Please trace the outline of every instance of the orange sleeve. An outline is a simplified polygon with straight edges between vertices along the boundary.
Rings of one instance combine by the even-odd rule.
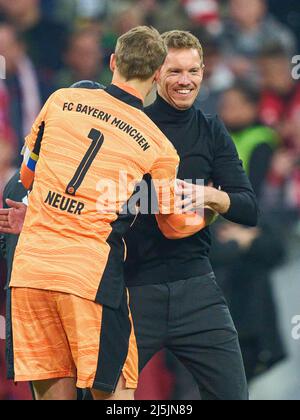
[[[150,171],[153,183],[155,188],[159,206],[159,212],[162,214],[169,214],[174,213],[175,209],[175,182],[176,180],[179,162],[179,157],[175,149],[168,140],[164,139],[164,148],[161,153],[159,157],[154,163]]]
[[[194,212],[182,214],[169,214],[171,215],[162,214],[156,215],[156,218],[159,228],[165,237],[169,239],[182,239],[193,235],[210,225],[218,218],[218,214],[211,209],[212,208],[206,207],[202,216]]]
[[[33,125],[30,134],[25,138],[25,142],[24,147],[22,152],[23,156],[23,162],[21,168],[20,175],[20,179],[23,185],[26,189],[30,189],[34,181],[35,169],[37,162],[38,162],[41,144],[44,132],[45,122],[47,112],[49,104],[53,95],[47,100],[47,101],[40,112]]]

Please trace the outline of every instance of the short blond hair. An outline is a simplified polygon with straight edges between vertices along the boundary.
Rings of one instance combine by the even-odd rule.
[[[178,49],[176,50],[185,49],[195,49],[198,51],[202,64],[203,62],[203,49],[201,44],[197,37],[191,33],[187,31],[175,30],[162,33],[162,37],[168,49]]]
[[[116,56],[116,65],[119,72],[127,81],[135,79],[144,81],[150,79],[164,62],[167,55],[167,48],[161,36],[157,30],[151,27],[144,26],[140,26],[131,30],[123,35],[118,39],[115,52]]]

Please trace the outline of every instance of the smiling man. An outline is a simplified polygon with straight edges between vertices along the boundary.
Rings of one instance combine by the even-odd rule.
[[[248,399],[247,385],[237,334],[226,303],[222,293],[216,284],[214,274],[209,260],[210,236],[209,227],[188,238],[171,241],[163,237],[158,228],[154,216],[140,215],[127,237],[128,253],[126,275],[139,352],[139,369],[143,368],[156,352],[165,347],[178,358],[192,374],[198,386],[203,399],[239,400]],[[146,109],[146,113],[159,127],[174,145],[181,158],[178,177],[190,181],[189,185],[180,180],[189,196],[182,202],[195,209],[195,199],[204,195],[204,201],[198,200],[233,222],[253,226],[257,221],[257,206],[253,191],[240,161],[232,140],[219,118],[206,116],[193,105],[200,90],[204,69],[202,48],[198,40],[190,33],[182,31],[172,31],[162,35],[168,47],[168,55],[161,72],[158,84],[158,97],[154,104]],[[204,186],[199,185],[199,180],[203,180]]]
[[[201,83],[203,78],[203,72],[204,66],[199,59],[201,53],[200,49],[183,50],[171,49],[168,54],[165,66],[165,70],[161,77],[160,88],[159,90],[161,95],[175,108],[183,110],[191,108],[199,92]]]
[[[154,215],[139,215],[131,232],[127,236],[128,254],[126,270],[126,282],[130,292],[130,304],[133,315],[139,353],[139,370],[143,368],[156,352],[163,348],[170,350],[192,374],[204,399],[240,400],[248,397],[246,380],[236,331],[223,296],[216,284],[213,271],[209,260],[210,236],[208,228],[188,238],[172,241],[164,238],[159,230]],[[192,180],[187,189],[185,182],[180,181],[193,198],[205,195],[203,203],[233,222],[254,226],[257,221],[257,206],[253,191],[239,159],[233,142],[218,117],[207,117],[193,105],[200,89],[203,75],[203,52],[199,41],[189,32],[173,31],[164,35],[168,50],[168,55],[161,72],[158,84],[158,97],[155,103],[146,109],[147,114],[169,138],[176,148],[181,158],[178,178]],[[204,180],[205,187],[197,185],[197,180]],[[194,199],[189,204],[194,207]],[[207,186],[212,182],[214,187]]]
[[[202,49],[198,48],[188,49],[178,49],[174,48],[170,49],[165,64],[164,71],[161,76],[159,87],[159,94],[163,97],[173,106],[177,109],[182,110],[191,108],[195,101],[200,89],[201,81],[202,83],[204,69]]]

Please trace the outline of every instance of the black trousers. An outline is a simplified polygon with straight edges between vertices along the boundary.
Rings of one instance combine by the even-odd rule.
[[[207,275],[169,283],[130,287],[130,305],[132,313],[139,352],[139,367],[141,371],[150,359],[161,349],[166,348],[189,370],[196,382],[203,400],[248,400],[248,388],[237,333],[223,295],[216,283],[214,273]]]

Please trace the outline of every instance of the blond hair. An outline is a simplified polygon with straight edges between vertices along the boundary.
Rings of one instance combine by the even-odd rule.
[[[178,49],[176,50],[185,49],[195,49],[198,51],[202,64],[203,62],[203,49],[201,44],[197,37],[191,33],[187,31],[176,30],[172,30],[164,33],[162,37],[168,49]]]
[[[115,52],[116,56],[116,65],[119,72],[127,81],[135,79],[144,81],[150,79],[164,62],[167,55],[167,48],[158,31],[152,27],[140,26],[131,30],[123,35],[118,39]]]

